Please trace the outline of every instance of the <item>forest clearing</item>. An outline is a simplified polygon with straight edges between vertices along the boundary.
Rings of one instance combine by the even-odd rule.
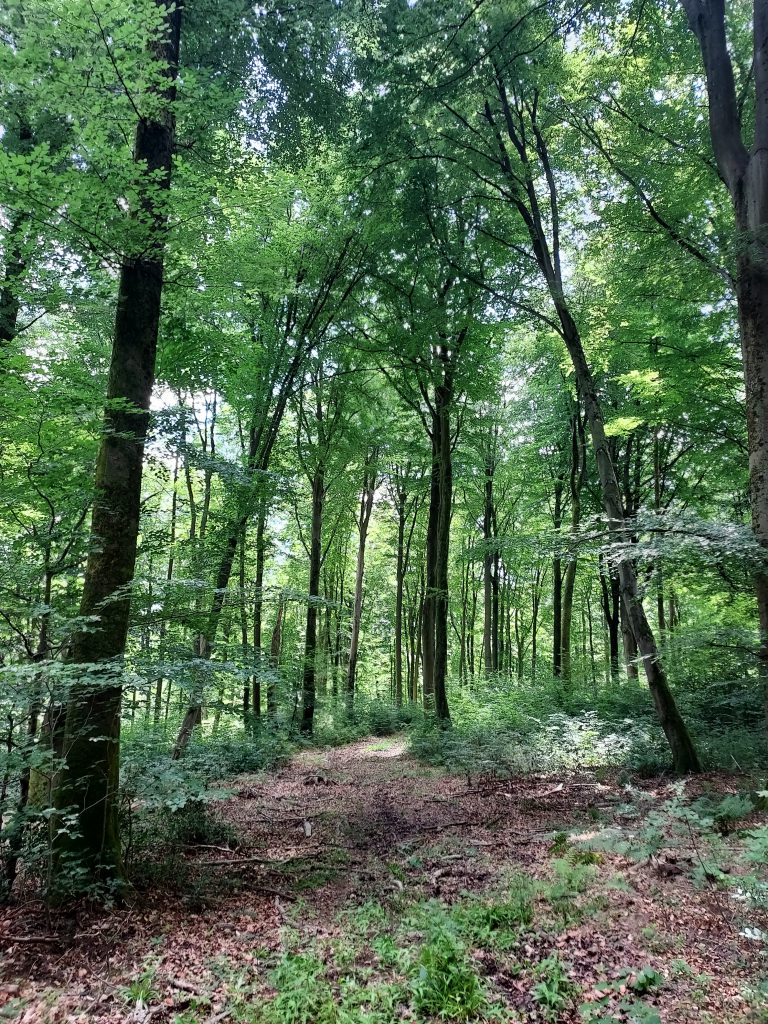
[[[220,1021],[304,1024],[435,1020],[504,1021],[699,1021],[715,1024],[762,1019],[755,982],[764,966],[760,943],[748,935],[768,922],[714,883],[719,869],[706,835],[669,833],[653,853],[590,852],[596,838],[618,824],[642,846],[649,811],[662,811],[677,791],[674,782],[653,780],[634,790],[606,771],[463,778],[421,764],[408,754],[402,736],[297,754],[273,775],[239,777],[226,801],[212,805],[220,833],[193,837],[170,864],[160,865],[160,884],[183,886],[182,893],[140,891],[134,907],[61,919],[32,904],[5,915],[0,923],[6,977],[17,980],[1,988],[5,1020],[13,1010],[23,1024],[41,1021],[105,1024]],[[722,799],[734,790],[731,777],[703,776],[685,789],[690,800],[703,793]],[[721,836],[720,862],[733,844]],[[766,814],[755,814],[750,824],[765,823]]]
[[[1,1020],[118,1024],[392,1024],[396,1021],[766,1023],[768,1015],[768,0],[0,0],[0,878]]]

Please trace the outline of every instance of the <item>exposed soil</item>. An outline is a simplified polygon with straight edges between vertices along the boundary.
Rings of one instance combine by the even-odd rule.
[[[233,985],[269,993],[269,970],[286,946],[320,948],[345,934],[345,912],[371,901],[386,907],[395,926],[405,904],[432,898],[449,905],[474,893],[500,894],[511,872],[546,880],[553,875],[553,835],[562,832],[588,834],[613,819],[626,796],[615,779],[588,774],[519,777],[503,780],[452,776],[418,763],[408,755],[404,739],[366,740],[340,748],[298,755],[277,773],[236,779],[232,796],[217,807],[238,834],[237,849],[214,845],[186,850],[181,865],[195,884],[172,892],[173,878],[142,892],[140,878],[129,905],[109,912],[83,907],[67,914],[52,914],[32,901],[6,909],[0,919],[0,947],[3,951],[0,1019],[34,1022],[174,1022],[176,1015],[217,1024],[232,1015]],[[502,955],[482,949],[471,951],[479,973],[517,1020],[545,1020],[531,995],[531,977],[513,966],[522,958],[534,964],[557,951],[582,992],[577,1003],[599,998],[599,984],[612,980],[619,991],[621,973],[653,968],[664,980],[644,1001],[666,1022],[767,1020],[746,994],[764,967],[763,944],[744,936],[744,908],[720,886],[693,887],[685,858],[660,856],[638,863],[613,854],[603,854],[585,895],[589,911],[553,927],[551,907],[537,904],[537,920],[516,949]],[[697,788],[738,789],[733,779],[712,776],[697,780]],[[550,1020],[582,1021],[576,1005]],[[142,992],[139,979],[151,964],[151,991]],[[663,798],[668,782],[642,783]],[[356,956],[376,963],[364,942]],[[402,1006],[399,1020],[417,1019]],[[606,1020],[631,1020],[619,1012]]]

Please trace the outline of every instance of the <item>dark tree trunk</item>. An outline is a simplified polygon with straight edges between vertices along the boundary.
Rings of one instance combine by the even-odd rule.
[[[158,193],[169,189],[175,133],[172,103],[178,64],[182,4],[156,0],[166,17],[167,31],[163,42],[156,45],[156,56],[165,65],[167,82],[163,120],[142,120],[136,128],[135,161],[146,167],[147,179],[139,215],[152,226],[152,243],[140,256],[124,262],[121,268],[103,434],[96,469],[91,548],[86,566],[80,616],[99,615],[98,628],[75,633],[68,658],[72,664],[102,664],[102,677],[92,673],[75,684],[71,691],[66,714],[66,763],[55,798],[59,809],[76,808],[80,835],[65,829],[55,829],[54,842],[60,852],[72,852],[90,873],[123,874],[117,813],[122,688],[119,679],[119,662],[124,653],[130,615],[130,586],[133,580],[139,525],[143,457],[154,377],[163,280],[163,239],[166,222],[165,206]]]
[[[570,486],[571,500],[571,549],[568,554],[568,559],[563,586],[561,629],[561,666],[563,679],[567,681],[571,679],[571,633],[577,565],[575,541],[581,518],[581,492],[586,474],[586,456],[580,412],[577,406],[572,419]]]
[[[256,546],[256,561],[253,636],[253,652],[256,669],[252,678],[252,708],[254,719],[258,721],[261,716],[261,670],[262,662],[261,655],[262,637],[263,603],[264,599],[263,588],[265,561],[265,532],[267,512],[266,497],[260,503],[257,521]]]
[[[242,656],[243,662],[247,663],[249,654],[248,647],[249,635],[246,604],[246,557],[247,531],[243,536],[240,546],[239,563],[239,606]],[[243,683],[242,704],[242,714],[244,724],[247,730],[252,725],[251,712],[251,698],[250,681],[247,677]]]
[[[314,720],[316,688],[315,682],[316,674],[317,623],[318,603],[320,592],[320,580],[322,561],[322,528],[325,492],[325,476],[323,462],[319,461],[312,482],[312,503],[310,553],[309,587],[302,682],[302,705],[301,732],[306,735],[312,735]]]
[[[761,546],[768,548],[768,6],[765,0],[754,0],[752,23],[753,39],[754,135],[750,151],[746,148],[742,127],[742,103],[737,96],[732,63],[728,48],[724,0],[681,0],[691,28],[700,45],[708,90],[710,135],[718,168],[731,196],[738,235],[737,296],[745,380],[750,476],[750,497],[753,530]],[[768,695],[768,573],[764,569],[756,572],[756,592],[762,640],[760,656],[762,679]]]
[[[394,669],[395,701],[397,708],[403,705],[403,666],[402,661],[403,639],[403,613],[404,593],[405,559],[406,492],[403,488],[399,488],[397,494],[398,535],[397,542],[395,617],[394,656]]]
[[[13,220],[7,232],[5,241],[6,247],[5,274],[0,286],[0,351],[16,337],[18,327],[18,317],[20,306],[18,295],[18,286],[26,268],[19,238],[26,217],[18,214]]]
[[[494,462],[490,460],[486,463],[485,472],[483,523],[484,555],[483,560],[483,650],[484,668],[487,675],[499,671],[499,556],[496,533],[496,514],[494,494]]]
[[[619,606],[620,600],[618,580],[615,574],[604,563],[601,558],[599,577],[601,591],[601,604],[603,611],[609,639],[609,667],[611,679],[614,683],[618,680],[619,672],[619,627],[620,611]]]
[[[433,710],[435,701],[435,627],[436,619],[438,539],[440,512],[440,483],[439,446],[437,417],[433,417],[432,432],[432,463],[430,481],[430,496],[425,549],[426,575],[424,595],[421,613],[421,652],[423,701],[426,709]]]
[[[563,586],[562,559],[560,551],[560,532],[562,524],[562,503],[564,484],[562,474],[555,479],[554,488],[554,525],[558,549],[553,560],[553,675],[558,679],[562,673],[562,620]]]
[[[414,703],[418,701],[418,682],[420,666],[423,666],[422,642],[423,636],[423,621],[426,592],[426,579],[425,568],[422,562],[420,570],[418,600],[414,618],[414,633],[413,660],[411,686],[411,699]]]
[[[446,689],[448,662],[448,575],[451,509],[453,488],[450,422],[450,408],[452,400],[452,374],[446,366],[441,382],[435,386],[432,425],[433,461],[430,494],[430,505],[427,538],[427,576],[422,628],[422,644],[424,699],[425,706],[433,711],[440,722],[450,724],[450,718]]]

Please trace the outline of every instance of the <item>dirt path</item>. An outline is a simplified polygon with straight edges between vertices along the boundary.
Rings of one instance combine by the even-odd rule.
[[[342,1019],[377,1022],[429,1020],[429,1005],[410,980],[437,925],[460,937],[461,962],[475,973],[486,1000],[469,1020],[578,1021],[588,1019],[578,1005],[598,1004],[608,984],[611,1015],[591,1019],[727,1022],[752,1019],[745,992],[756,961],[755,944],[739,934],[738,907],[713,890],[698,891],[675,865],[660,861],[637,864],[614,855],[582,855],[558,833],[587,834],[613,817],[625,797],[616,783],[585,774],[559,777],[531,776],[501,781],[455,777],[415,762],[401,737],[300,754],[276,773],[235,779],[232,795],[215,809],[230,824],[238,844],[220,840],[188,847],[168,868],[173,877],[138,894],[130,907],[105,915],[82,908],[75,917],[50,918],[35,903],[10,909],[0,921],[6,983],[0,992],[1,1017],[27,1024],[91,1021],[108,1024],[256,1022],[316,1024],[289,1002],[296,953],[321,966],[297,983],[297,1006],[317,989],[329,1005],[342,1004],[360,976],[370,992],[387,993],[390,1010],[367,1005]],[[533,886],[531,922],[506,933],[502,919],[522,881]],[[541,965],[561,978],[552,1009],[542,1003],[537,985],[550,985]],[[621,999],[658,1015],[633,1018]],[[636,977],[653,978],[644,991],[633,989]]]

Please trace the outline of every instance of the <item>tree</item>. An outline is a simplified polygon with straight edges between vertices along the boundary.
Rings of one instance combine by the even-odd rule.
[[[416,77],[431,84],[421,94],[433,113],[428,133],[407,140],[409,158],[459,163],[473,176],[488,205],[500,198],[516,216],[521,235],[511,235],[508,245],[520,254],[528,267],[535,267],[550,299],[553,318],[542,313],[528,303],[517,300],[518,308],[527,308],[561,337],[572,362],[579,396],[590,431],[608,526],[618,541],[625,536],[625,517],[618,482],[611,457],[599,393],[569,296],[563,268],[563,250],[567,235],[563,222],[562,184],[553,162],[553,145],[557,146],[559,120],[553,106],[562,60],[562,42],[552,40],[560,30],[539,8],[524,8],[512,34],[505,5],[499,4],[487,10],[481,27],[469,18],[457,21],[463,30],[452,34],[452,44],[445,48],[436,25],[431,26],[433,45]],[[667,681],[656,641],[644,610],[632,561],[623,557],[618,566],[622,603],[640,654],[659,720],[671,749],[677,771],[684,772],[699,770],[698,758]],[[535,66],[526,60],[529,46],[540,54]],[[467,35],[479,33],[467,49]],[[546,51],[549,66],[541,60]],[[469,52],[482,55],[468,59]]]
[[[729,47],[724,0],[680,0],[700,46],[709,100],[709,130],[718,171],[730,194],[736,227],[736,286],[746,390],[752,520],[755,535],[762,546],[768,548],[768,402],[765,395],[768,376],[768,123],[768,7],[762,0],[754,1],[752,12],[753,59],[751,71],[738,95]],[[761,650],[762,674],[768,680],[768,572],[761,570],[756,575],[757,602],[763,641]],[[753,124],[751,134],[745,131],[743,122],[748,96],[751,101]]]
[[[163,282],[163,252],[167,213],[164,195],[170,187],[175,134],[175,84],[179,61],[182,8],[179,4],[156,0],[164,20],[150,55],[162,70],[147,110],[136,125],[135,158],[143,173],[140,201],[133,214],[148,230],[144,248],[121,265],[103,436],[97,462],[90,548],[79,614],[99,617],[96,629],[78,631],[72,639],[68,660],[74,665],[99,665],[104,670],[76,681],[69,695],[65,728],[65,766],[55,799],[58,809],[77,808],[78,834],[61,829],[58,845],[94,870],[119,876],[122,871],[117,812],[120,722],[122,689],[115,663],[124,653],[130,613],[130,593],[137,548],[144,448],[154,376]]]

